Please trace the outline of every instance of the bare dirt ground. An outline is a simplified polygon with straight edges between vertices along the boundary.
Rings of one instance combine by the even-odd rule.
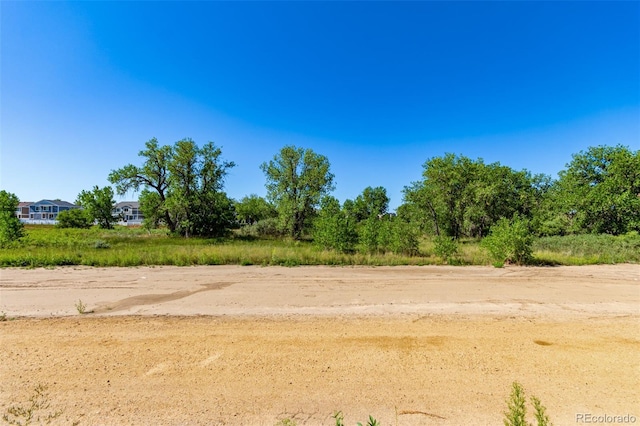
[[[520,381],[528,393],[540,397],[555,425],[581,424],[577,415],[632,416],[640,423],[640,266],[632,265],[545,268],[421,267],[339,268],[324,267],[272,268],[222,266],[216,267],[6,269],[0,271],[0,310],[8,320],[0,322],[0,408],[3,413],[10,404],[24,405],[38,383],[47,386],[52,410],[63,410],[59,424],[144,425],[272,425],[288,417],[299,424],[331,425],[334,411],[344,410],[347,425],[366,420],[370,413],[385,425],[500,425],[512,381]],[[81,299],[93,313],[79,315],[74,305]]]

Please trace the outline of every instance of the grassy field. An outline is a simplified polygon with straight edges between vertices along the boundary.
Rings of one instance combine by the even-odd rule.
[[[0,267],[46,267],[68,265],[107,266],[173,265],[180,266],[228,264],[297,266],[302,265],[412,265],[443,264],[447,262],[434,254],[434,243],[426,237],[421,243],[419,256],[405,256],[390,254],[345,254],[319,249],[310,242],[273,239],[257,239],[251,240],[239,238],[211,239],[170,237],[162,230],[147,231],[139,228],[119,227],[113,230],[89,229],[59,229],[49,226],[26,226],[26,236],[21,243],[11,247],[0,249]],[[535,264],[548,265],[577,265],[607,263],[640,262],[640,236],[636,233],[623,236],[589,235],[539,238],[534,243]],[[493,262],[482,248],[477,240],[460,241],[458,254],[448,263],[463,265],[489,265]]]

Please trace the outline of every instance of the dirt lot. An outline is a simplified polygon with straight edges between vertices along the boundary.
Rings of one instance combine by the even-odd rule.
[[[334,411],[343,410],[349,425],[373,415],[385,425],[500,425],[511,383],[515,380],[541,399],[556,425],[578,424],[576,414],[632,416],[640,423],[640,270],[638,265],[612,266],[543,268],[421,267],[368,268],[295,268],[223,267],[0,270],[0,309],[9,320],[0,322],[0,407],[3,413],[10,404],[24,405],[38,383],[48,387],[51,410],[63,410],[59,424],[150,425],[216,424],[271,425],[287,417],[299,424],[331,425]],[[79,315],[74,305],[81,299],[93,313]]]

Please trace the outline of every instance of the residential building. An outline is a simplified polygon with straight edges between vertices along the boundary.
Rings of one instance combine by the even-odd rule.
[[[16,209],[16,216],[20,219],[28,219],[29,217],[29,206],[34,203],[30,202],[19,202],[18,206]]]
[[[120,218],[120,223],[126,225],[141,225],[144,218],[143,214],[140,210],[139,202],[135,201],[124,201],[116,204],[113,211],[114,215],[119,216]]]
[[[63,211],[81,208],[80,206],[61,200],[45,200],[47,199],[29,204],[29,215],[28,219],[20,219],[24,222],[29,223],[54,224],[56,222],[58,214]]]

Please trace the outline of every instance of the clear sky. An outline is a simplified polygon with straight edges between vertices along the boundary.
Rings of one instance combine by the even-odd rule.
[[[402,201],[402,187],[420,179],[425,160],[450,152],[554,176],[578,153],[590,146],[622,144],[640,150],[640,2],[117,2],[18,2],[0,1],[1,46],[0,65],[0,187],[29,202],[52,197],[74,202],[80,190],[107,185],[108,172],[129,163],[140,164],[138,153],[152,136],[168,145],[188,136],[200,144],[211,141],[222,147],[224,158],[237,164],[226,180],[226,191],[237,200],[248,194],[266,195],[265,178],[258,165],[271,159],[284,144],[304,147],[329,157],[337,188],[334,193],[341,201],[356,197],[366,186],[385,186],[395,209]]]

